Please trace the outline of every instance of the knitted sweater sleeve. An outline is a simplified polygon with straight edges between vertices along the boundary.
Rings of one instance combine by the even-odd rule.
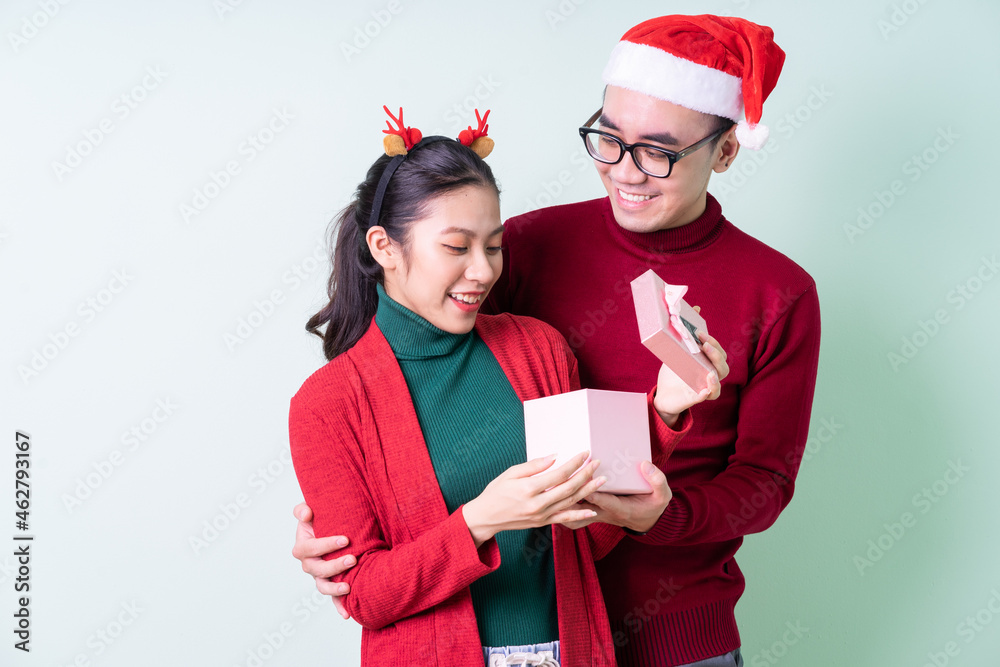
[[[370,480],[361,444],[362,435],[357,403],[342,396],[305,399],[300,392],[292,401],[289,422],[291,451],[297,476],[305,499],[314,512],[314,529],[317,537],[339,534],[348,535],[351,541],[347,551],[357,557],[357,565],[333,579],[349,583],[352,589],[343,602],[352,615],[364,628],[377,629],[440,604],[466,587],[473,581],[497,568],[501,562],[496,540],[489,540],[477,549],[466,524],[461,507],[431,529],[411,540],[406,526],[394,526],[395,530],[387,530],[385,503],[379,502],[376,484]]]
[[[812,283],[762,336],[757,345],[749,380],[741,392],[738,410],[738,434],[734,452],[724,470],[710,481],[691,484],[674,490],[672,500],[658,523],[647,534],[632,538],[647,544],[688,545],[734,539],[764,530],[772,525],[793,496],[795,478],[806,442],[818,364],[820,321],[818,298]]]

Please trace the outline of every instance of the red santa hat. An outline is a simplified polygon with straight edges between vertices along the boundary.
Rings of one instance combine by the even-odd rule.
[[[603,73],[604,83],[638,92],[701,112],[725,117],[738,122],[736,136],[741,145],[758,151],[766,143],[770,131],[760,123],[763,102],[774,88],[786,55],[774,42],[772,29],[742,19],[709,15],[672,15],[648,20],[630,29],[616,46]]]

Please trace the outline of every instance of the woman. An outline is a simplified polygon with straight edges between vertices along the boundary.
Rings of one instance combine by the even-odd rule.
[[[575,360],[559,333],[537,320],[507,315],[477,317],[477,311],[501,272],[499,194],[490,167],[469,148],[456,141],[436,137],[420,140],[419,133],[401,125],[397,133],[405,142],[404,155],[378,159],[339,218],[329,302],[306,326],[322,338],[329,363],[309,378],[292,400],[290,418],[292,456],[305,499],[313,509],[316,535],[349,534],[358,565],[336,579],[351,584],[346,608],[363,625],[362,664],[397,664],[436,659],[438,664],[492,664],[500,656],[530,653],[559,665],[614,665],[614,650],[593,563],[620,538],[620,530],[600,523],[576,532],[555,524],[583,525],[596,514],[576,504],[597,490],[605,479],[592,478],[599,462],[585,463],[585,452],[554,471],[551,458],[525,462],[522,401],[579,388]]]

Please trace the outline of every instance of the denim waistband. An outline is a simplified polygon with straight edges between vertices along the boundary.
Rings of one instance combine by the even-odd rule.
[[[732,652],[680,666],[681,667],[743,667],[743,661],[740,649],[737,649]]]

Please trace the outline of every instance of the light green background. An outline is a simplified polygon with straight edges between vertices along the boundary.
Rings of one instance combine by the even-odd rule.
[[[474,117],[453,111],[467,100],[491,109],[492,165],[503,183],[503,215],[603,195],[599,180],[582,156],[575,129],[600,105],[600,71],[614,43],[633,23],[665,13],[725,12],[772,26],[788,57],[779,85],[765,105],[764,122],[773,128],[769,153],[742,152],[732,171],[711,183],[730,221],[800,262],[817,281],[823,316],[823,340],[809,451],[791,505],[769,531],[748,538],[738,557],[749,584],[737,609],[747,665],[995,665],[1000,651],[1000,605],[996,353],[1000,281],[989,266],[1000,251],[995,213],[1000,7],[986,0],[810,3],[775,0],[610,3],[596,0],[490,3],[412,1],[348,3],[250,0],[161,2],[73,1],[42,20],[38,0],[11,0],[1,10],[0,312],[4,312],[0,412],[0,517],[12,517],[13,432],[23,428],[33,436],[33,651],[28,657],[0,644],[0,664],[68,665],[81,655],[96,665],[245,665],[271,634],[291,629],[265,665],[354,665],[358,660],[360,630],[336,616],[327,601],[310,611],[311,584],[291,558],[291,507],[301,497],[285,455],[287,399],[321,361],[318,344],[301,327],[322,302],[326,269],[311,265],[317,240],[380,150],[383,104],[405,107],[407,122],[429,133],[455,134]],[[180,210],[231,159],[241,168],[204,211],[185,221]],[[52,167],[107,117],[114,129],[61,181]],[[17,371],[71,322],[82,328],[39,374],[24,381]],[[125,461],[71,512],[64,499],[117,449]],[[248,135],[266,127],[277,108],[295,117],[252,161],[239,148]],[[133,451],[124,449],[122,434],[149,421],[159,398],[180,406]],[[148,66],[166,75],[124,119],[115,114],[114,101],[141,83]],[[277,289],[280,301],[243,344],[227,345],[228,335]],[[77,304],[100,296],[117,269],[135,276],[91,322]],[[191,547],[196,537],[243,493],[249,503],[206,548]],[[96,639],[131,601],[143,610],[111,645]],[[393,17],[357,54],[344,52],[374,14]],[[0,612],[13,613],[10,556],[0,558]],[[862,208],[876,212],[898,179],[895,198],[861,234],[849,234]],[[890,356],[915,337],[920,348],[894,369]],[[952,291],[962,284],[980,290],[960,307]],[[969,468],[953,485],[943,481],[952,463]],[[914,173],[913,156],[934,162]]]

